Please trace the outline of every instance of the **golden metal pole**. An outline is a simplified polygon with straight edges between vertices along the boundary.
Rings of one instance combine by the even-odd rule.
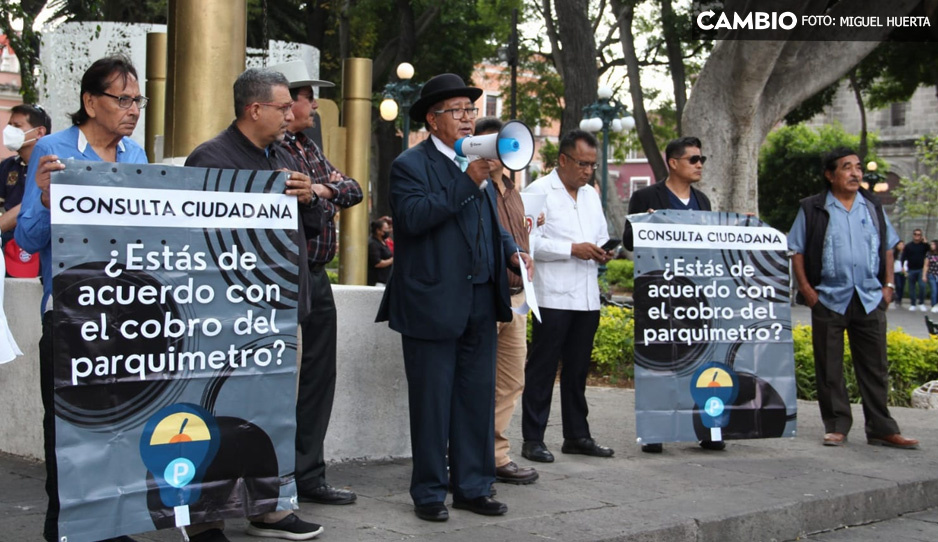
[[[170,0],[168,34],[169,54],[167,80],[167,109],[165,132],[165,154],[169,157],[186,156],[199,144],[213,137],[229,125],[234,118],[232,84],[245,68],[247,12],[245,0]]]
[[[145,137],[145,148],[148,158],[151,163],[161,160],[162,156],[156,156],[155,144],[156,136],[164,135],[164,127],[166,96],[167,50],[167,34],[162,32],[158,33],[147,33],[146,70],[147,77],[145,94],[149,99],[146,110]]]
[[[346,167],[345,173],[359,182],[363,192],[363,203],[342,211],[341,216],[339,281],[344,284],[363,285],[367,283],[367,256],[369,212],[368,206],[369,196],[368,192],[370,168],[369,163],[372,110],[372,59],[354,58],[347,58],[343,66],[343,107],[345,124],[347,132]]]

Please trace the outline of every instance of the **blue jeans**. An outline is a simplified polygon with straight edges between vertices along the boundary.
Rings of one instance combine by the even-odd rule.
[[[938,276],[931,274],[927,276],[930,289],[931,304],[934,308],[934,306],[938,305]]]
[[[925,284],[921,282],[922,276],[922,269],[916,270],[909,270],[907,274],[907,281],[909,288],[909,294],[911,305],[924,304],[925,296]]]
[[[904,293],[905,289],[905,285],[906,279],[905,275],[901,273],[896,273],[894,277],[896,288],[895,293],[895,297],[894,301],[896,304],[901,306]]]

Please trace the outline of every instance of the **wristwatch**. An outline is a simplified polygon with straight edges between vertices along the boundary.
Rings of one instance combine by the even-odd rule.
[[[883,286],[889,288],[895,290],[895,286],[894,283],[890,282],[887,283]]]

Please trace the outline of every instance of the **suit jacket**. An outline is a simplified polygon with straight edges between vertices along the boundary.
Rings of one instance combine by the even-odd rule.
[[[654,184],[641,189],[632,194],[629,202],[628,215],[645,212],[650,209],[661,210],[670,209],[670,201],[669,190],[664,181],[659,181]],[[696,196],[701,211],[711,211],[711,204],[707,196],[701,191],[691,186],[692,193]],[[623,236],[623,244],[627,250],[633,250],[632,224],[626,220]]]
[[[493,278],[497,294],[494,303],[497,321],[510,321],[512,316],[508,294],[507,275],[498,271],[507,267],[507,260],[518,249],[513,239],[499,224],[492,182],[483,191],[447,157],[438,151],[429,138],[420,144],[405,151],[392,164],[390,176],[390,203],[395,232],[395,264],[375,321],[388,321],[391,328],[407,336],[428,340],[450,340],[459,337],[466,328],[473,292],[471,233],[478,227],[470,223],[462,209],[480,197],[489,208],[492,224],[490,240],[495,257]]]

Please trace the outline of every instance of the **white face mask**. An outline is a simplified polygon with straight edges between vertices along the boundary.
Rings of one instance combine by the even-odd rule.
[[[8,124],[3,131],[3,143],[10,151],[15,152],[20,150],[25,143],[39,139],[35,138],[25,141],[25,134],[38,129],[39,128],[33,128],[25,132],[19,128]]]

